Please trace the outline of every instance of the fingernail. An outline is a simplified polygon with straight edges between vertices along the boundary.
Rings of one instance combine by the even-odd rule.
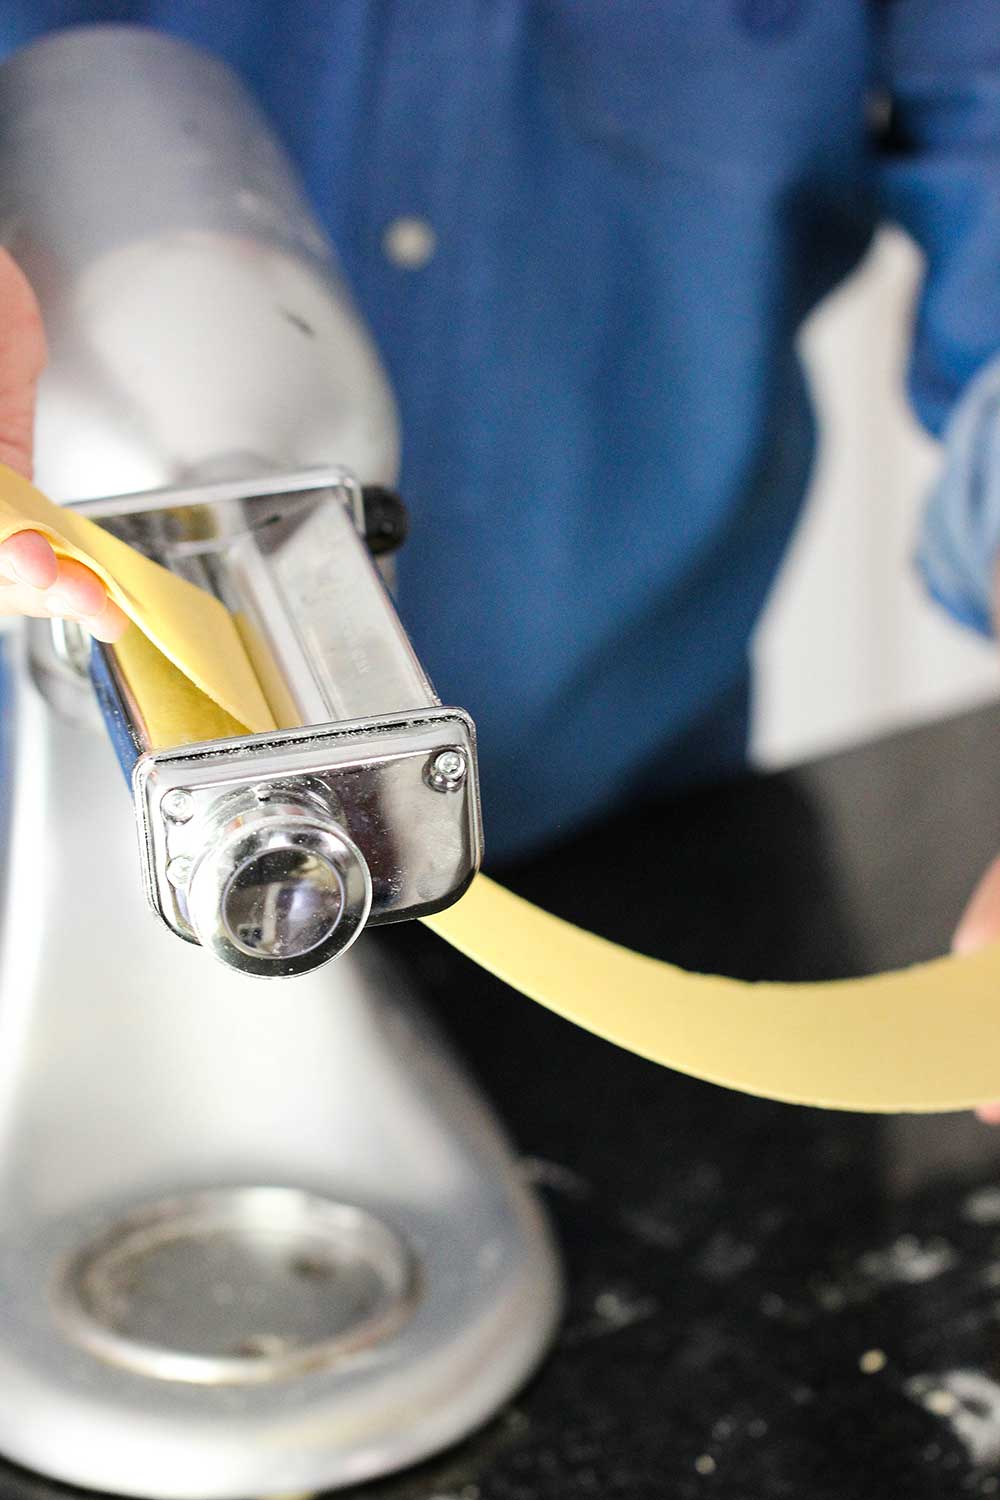
[[[984,939],[975,926],[963,923],[954,933],[951,944],[951,950],[954,955],[960,957],[973,953],[984,946]]]
[[[110,615],[114,618],[114,607],[110,598],[106,598],[100,612],[83,622],[93,635],[98,639],[108,644],[113,644],[124,633],[125,625],[119,627],[118,622],[109,627],[106,617]]]

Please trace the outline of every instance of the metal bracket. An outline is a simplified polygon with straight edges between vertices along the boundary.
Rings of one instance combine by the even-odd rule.
[[[471,719],[459,709],[439,708],[421,714],[381,717],[189,746],[141,755],[134,768],[133,785],[144,883],[151,906],[175,933],[189,941],[209,941],[191,899],[201,864],[218,847],[235,814],[244,837],[257,809],[265,819],[271,801],[286,814],[288,801],[308,796],[315,823],[328,820],[362,850],[371,878],[370,922],[376,924],[408,919],[442,909],[463,894],[482,858],[482,833],[475,767],[475,732]],[[294,963],[252,962],[253,954],[229,954],[228,961],[250,973],[283,975],[297,971]],[[249,811],[234,801],[250,794]]]

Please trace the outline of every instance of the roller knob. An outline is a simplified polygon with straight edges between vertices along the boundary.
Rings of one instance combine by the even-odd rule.
[[[192,870],[186,896],[191,926],[202,945],[230,967],[256,975],[277,977],[309,972],[346,950],[362,930],[371,909],[372,889],[369,869],[361,852],[322,804],[307,795],[265,790],[221,804],[206,828],[205,848]]]

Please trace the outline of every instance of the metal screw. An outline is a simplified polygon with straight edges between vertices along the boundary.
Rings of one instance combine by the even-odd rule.
[[[165,819],[173,823],[183,824],[188,822],[193,816],[194,808],[193,798],[189,792],[182,788],[173,788],[164,794],[160,802],[160,810]]]
[[[455,749],[446,749],[437,753],[430,763],[427,773],[427,779],[430,786],[435,790],[444,792],[456,790],[464,783],[467,773],[467,759],[462,751]]]
[[[177,856],[170,860],[166,867],[166,878],[175,888],[186,886],[191,875],[192,862],[190,858],[183,856]]]

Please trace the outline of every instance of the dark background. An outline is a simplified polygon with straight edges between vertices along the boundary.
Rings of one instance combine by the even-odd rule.
[[[554,1353],[515,1404],[459,1449],[398,1478],[349,1493],[370,1500],[778,1500],[896,1500],[1000,1494],[1000,1136],[966,1116],[878,1118],[795,1108],[729,1093],[658,1068],[586,1035],[505,988],[413,924],[379,939],[413,966],[432,1007],[502,1114],[550,1210],[565,1259],[569,1291],[566,1317]],[[1000,710],[986,710],[844,755],[792,774],[755,778],[643,808],[503,875],[521,892],[557,913],[653,955],[745,978],[820,979],[885,969],[943,952],[974,880],[1000,847]],[[16,1500],[69,1493],[17,1470],[0,1467],[0,1495]]]

